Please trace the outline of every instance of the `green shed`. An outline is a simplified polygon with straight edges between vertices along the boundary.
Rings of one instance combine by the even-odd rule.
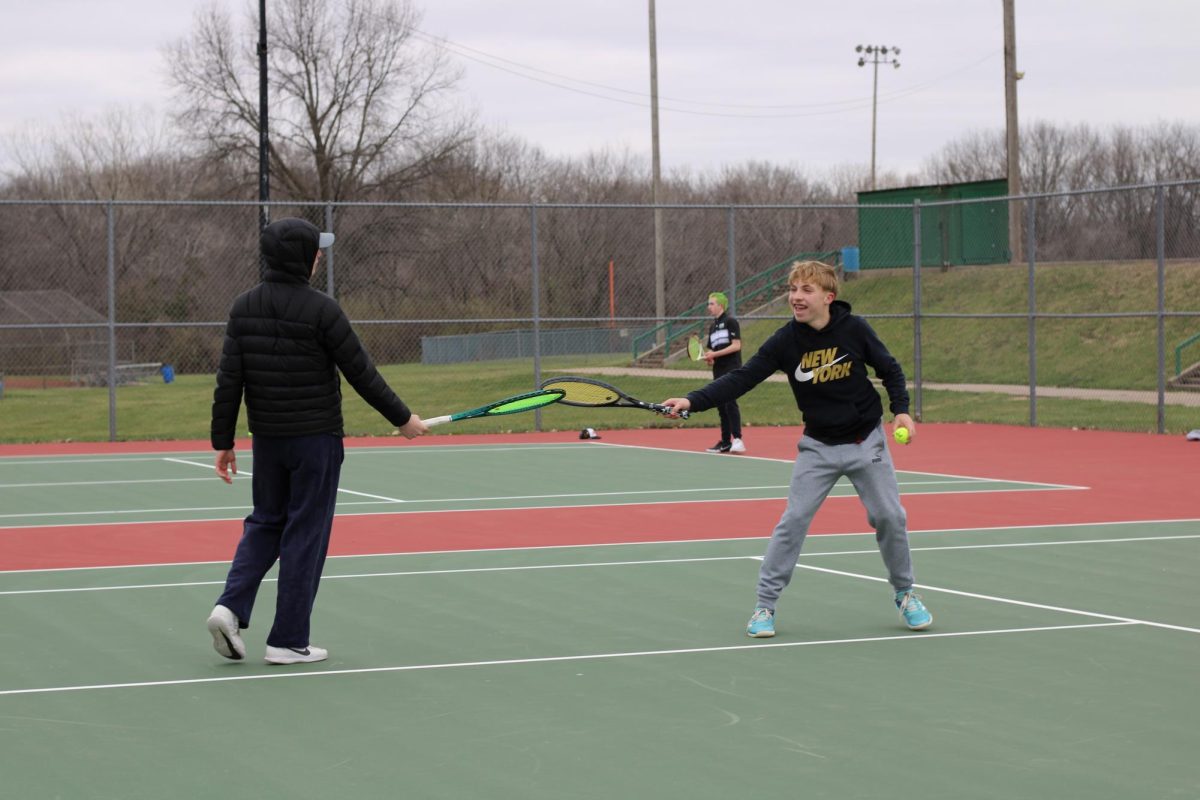
[[[1010,261],[1008,234],[1008,203],[1003,201],[966,203],[925,207],[927,203],[1007,196],[1007,179],[955,183],[859,192],[858,233],[861,269],[911,267],[913,262],[913,202],[921,200],[921,260],[923,266],[948,266],[1005,263]],[[869,209],[861,207],[875,204],[907,206],[903,208]]]

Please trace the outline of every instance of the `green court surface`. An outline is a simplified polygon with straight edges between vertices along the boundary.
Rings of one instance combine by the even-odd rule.
[[[774,499],[786,497],[793,462],[744,456],[724,461],[719,474],[713,474],[710,454],[587,443],[583,444],[428,446],[359,448],[347,449],[338,504],[339,515],[602,505],[723,499]],[[17,526],[242,518],[250,511],[251,455],[238,454],[239,477],[231,488],[215,479],[210,452],[0,459],[0,527]],[[901,472],[901,493],[1029,491],[1076,488],[1049,484],[991,480],[965,476]],[[830,496],[854,495],[853,487],[843,479]]]
[[[213,651],[203,622],[224,577],[224,563],[0,573],[0,781],[11,798],[745,798],[1131,798],[1200,796],[1195,757],[1200,702],[1195,675],[1200,653],[1195,577],[1200,567],[1200,532],[1194,521],[912,533],[920,591],[936,618],[932,630],[915,634],[901,627],[871,535],[812,536],[779,606],[777,638],[753,641],[744,635],[763,539],[330,558],[314,619],[314,643],[330,648],[330,661],[299,667],[269,667],[258,660],[273,601],[273,583],[264,585],[243,663],[224,662]],[[121,465],[120,476],[166,473],[159,465]],[[349,483],[369,485],[369,467]]]

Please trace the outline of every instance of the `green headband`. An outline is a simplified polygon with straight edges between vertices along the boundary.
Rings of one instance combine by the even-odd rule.
[[[709,300],[715,300],[724,308],[728,308],[729,303],[727,296],[721,292],[714,292],[709,295]]]

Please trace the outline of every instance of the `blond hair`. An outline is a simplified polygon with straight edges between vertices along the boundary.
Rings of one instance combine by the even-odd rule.
[[[810,261],[797,261],[793,263],[788,279],[789,285],[797,285],[803,283],[811,283],[837,296],[839,289],[839,283],[836,268],[822,262],[809,260]]]

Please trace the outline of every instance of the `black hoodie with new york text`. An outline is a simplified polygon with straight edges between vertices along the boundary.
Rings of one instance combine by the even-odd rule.
[[[904,371],[864,318],[852,314],[850,303],[836,299],[831,305],[829,322],[821,331],[793,320],[779,328],[744,365],[687,395],[693,412],[705,411],[738,398],[779,370],[786,375],[805,424],[804,434],[826,444],[844,444],[863,440],[882,421],[883,409],[878,392],[869,379],[868,367],[873,369],[887,391],[892,414],[909,413],[909,399]]]

